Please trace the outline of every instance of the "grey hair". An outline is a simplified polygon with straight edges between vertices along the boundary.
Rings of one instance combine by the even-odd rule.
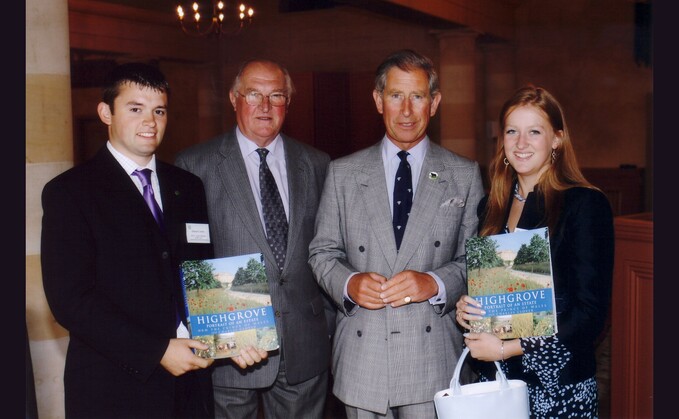
[[[375,90],[381,94],[384,90],[386,83],[387,74],[393,67],[397,67],[402,70],[407,72],[419,69],[423,70],[427,75],[429,86],[429,90],[432,97],[439,92],[440,89],[438,76],[433,63],[429,58],[409,49],[404,49],[393,53],[384,60],[379,66],[376,72],[375,83]]]

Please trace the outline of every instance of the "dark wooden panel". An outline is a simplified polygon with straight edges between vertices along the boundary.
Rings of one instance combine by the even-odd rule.
[[[653,223],[652,212],[615,218],[615,258],[611,313],[611,351],[610,402],[611,418],[653,418],[653,328],[648,326],[653,324]]]
[[[350,105],[351,109],[350,121],[351,151],[356,151],[372,145],[379,141],[384,136],[385,130],[381,114],[378,113],[372,94],[374,87],[374,82],[375,76],[374,72],[362,72],[350,74],[350,93],[351,101]]]
[[[349,117],[350,110],[349,95],[349,78],[347,73],[314,73],[313,78],[314,106],[314,142],[317,147],[327,152],[333,159],[346,154],[350,149],[350,140]]]
[[[613,212],[615,216],[640,213],[645,211],[644,204],[645,200],[644,189],[644,169],[640,168],[590,168],[583,169],[583,173],[590,182],[601,189],[608,197],[612,207]]]
[[[309,72],[290,74],[295,86],[296,93],[292,96],[285,122],[283,127],[282,132],[302,142],[316,146],[314,136],[314,124],[313,120],[314,110],[313,73]]]

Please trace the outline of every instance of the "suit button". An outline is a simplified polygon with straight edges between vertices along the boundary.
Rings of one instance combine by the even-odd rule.
[[[286,280],[286,278],[282,276],[281,277],[279,280],[279,285],[284,285],[284,284]]]
[[[426,331],[428,334],[431,330],[431,326],[427,326],[425,330],[426,330]]]
[[[161,254],[161,257],[164,259],[168,259],[169,257],[169,253],[167,251],[163,251]]]
[[[436,247],[440,247],[440,241],[436,240],[438,241],[435,241],[434,246]]]
[[[364,252],[365,250],[364,246],[359,246],[358,250],[360,251],[358,252]]]
[[[362,331],[358,330],[360,331],[357,331],[357,335],[358,337],[362,337]]]
[[[276,310],[275,313],[275,317],[281,317],[281,315],[280,311]]]

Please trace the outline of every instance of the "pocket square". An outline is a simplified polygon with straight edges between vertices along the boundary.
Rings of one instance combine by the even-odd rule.
[[[457,197],[453,197],[444,201],[441,205],[441,207],[449,207],[451,206],[460,207],[460,208],[465,206],[465,201],[461,198]]]

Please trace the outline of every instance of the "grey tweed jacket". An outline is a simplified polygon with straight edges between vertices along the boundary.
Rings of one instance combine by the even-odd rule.
[[[404,237],[398,254],[396,249],[381,154],[381,144],[377,144],[330,163],[316,222],[316,232],[310,246],[310,263],[318,281],[339,307],[333,347],[332,366],[334,377],[334,394],[346,404],[370,411],[385,413],[388,407],[432,401],[436,392],[448,387],[459,355],[463,348],[463,338],[453,319],[455,303],[461,294],[466,292],[466,278],[464,241],[477,232],[476,208],[484,193],[478,164],[432,143],[426,154]],[[376,272],[388,278],[403,270],[432,271],[440,277],[446,289],[447,301],[441,305],[432,305],[427,301],[394,308],[370,310],[355,306],[349,308],[344,305],[343,286],[352,272]]]
[[[259,252],[264,254],[267,275],[281,348],[285,356],[286,377],[289,383],[296,384],[318,375],[329,368],[330,350],[329,331],[325,312],[330,306],[313,276],[308,263],[308,246],[313,234],[313,227],[329,158],[327,154],[283,135],[289,191],[289,231],[286,258],[283,270],[279,273],[272,251],[269,247],[247,176],[245,162],[239,149],[235,129],[206,142],[191,147],[178,154],[176,164],[200,177],[204,183],[208,204],[208,212],[215,257],[220,257]],[[242,388],[259,388],[272,385],[279,371],[280,352],[272,352],[265,362],[243,372],[229,360],[216,360],[213,381],[215,385]]]

